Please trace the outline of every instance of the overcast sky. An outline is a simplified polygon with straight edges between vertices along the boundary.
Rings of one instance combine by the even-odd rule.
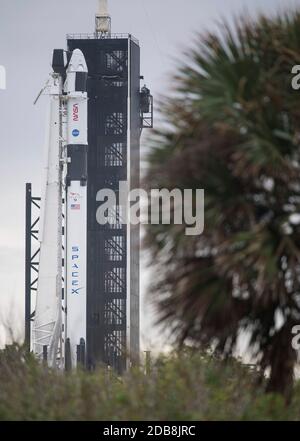
[[[24,190],[25,182],[32,182],[34,191],[38,196],[40,192],[40,178],[42,165],[47,97],[42,97],[35,107],[33,101],[44,84],[51,69],[51,57],[53,48],[66,48],[66,33],[94,32],[94,18],[97,0],[0,0],[0,64],[5,66],[7,73],[7,91],[0,90],[0,202],[0,306],[1,316],[7,321],[14,318],[14,326],[22,331],[23,325],[24,282]],[[112,26],[115,33],[130,33],[139,39],[141,47],[141,71],[155,98],[167,93],[171,76],[181,59],[183,50],[191,45],[195,34],[200,31],[215,29],[221,18],[231,19],[239,13],[255,15],[260,11],[271,15],[279,9],[290,6],[300,6],[300,0],[109,0],[109,7],[112,18]],[[151,336],[144,345],[144,350],[151,339],[156,346],[165,344],[152,327],[150,310],[143,301],[141,325],[143,335]],[[145,293],[149,275],[143,264],[141,291]],[[141,147],[145,149],[145,140]]]

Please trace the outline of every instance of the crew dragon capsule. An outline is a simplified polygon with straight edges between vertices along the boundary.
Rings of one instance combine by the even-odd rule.
[[[41,359],[47,359],[49,366],[56,367],[58,362],[68,369],[76,367],[78,363],[85,364],[86,327],[87,241],[87,174],[88,128],[87,85],[88,69],[83,53],[77,48],[71,54],[61,50],[55,50],[53,56],[53,72],[45,88],[50,96],[50,114],[47,126],[45,175],[41,211],[40,246],[40,257],[36,307],[33,328],[33,352]],[[63,224],[63,217],[65,234],[62,236]],[[64,265],[62,265],[63,257],[64,250]]]

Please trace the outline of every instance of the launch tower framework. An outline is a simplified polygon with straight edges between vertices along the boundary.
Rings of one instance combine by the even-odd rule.
[[[140,340],[139,250],[140,230],[139,226],[124,225],[121,221],[123,214],[118,201],[111,216],[117,218],[117,224],[98,225],[95,215],[100,204],[96,200],[97,191],[106,188],[111,189],[118,195],[119,181],[127,181],[130,189],[139,188],[140,168],[140,138],[142,129],[153,127],[153,101],[148,88],[140,89],[140,49],[138,41],[131,35],[108,34],[101,37],[97,34],[73,34],[67,36],[68,50],[80,49],[84,54],[88,67],[88,177],[87,190],[88,194],[87,259],[87,326],[86,363],[89,368],[93,368],[100,362],[111,366],[121,373],[125,370],[129,363],[135,364],[139,362]],[[29,252],[26,260],[27,288],[26,294],[27,314],[26,318],[27,340],[29,331],[28,319],[35,311],[29,311],[29,286],[31,281]],[[30,240],[29,231],[27,227],[26,241],[28,246]],[[29,198],[27,198],[27,214],[29,209]]]

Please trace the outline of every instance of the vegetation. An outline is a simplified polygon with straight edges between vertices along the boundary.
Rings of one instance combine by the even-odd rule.
[[[270,373],[266,388],[289,396],[292,389],[294,368],[297,354],[292,347],[292,328],[300,322],[300,227],[297,215],[300,211],[300,120],[299,93],[291,88],[292,67],[300,62],[300,12],[296,11],[271,18],[261,17],[254,21],[237,20],[232,29],[224,25],[220,33],[199,36],[193,50],[187,51],[187,62],[179,68],[174,81],[175,97],[163,101],[161,117],[166,124],[154,133],[151,152],[148,159],[147,186],[153,188],[205,189],[205,231],[201,236],[188,237],[183,233],[187,225],[170,225],[148,226],[147,244],[152,254],[152,261],[157,263],[152,291],[152,296],[160,314],[160,319],[171,331],[179,346],[185,343],[197,347],[213,347],[218,354],[229,357],[236,351],[241,331],[249,337],[248,351],[259,364],[263,376],[266,371]]]
[[[234,360],[225,362],[211,356],[184,351],[179,355],[175,353],[167,357],[160,357],[154,362],[150,374],[146,375],[140,370],[131,371],[121,379],[114,376],[111,372],[100,369],[94,373],[80,372],[64,375],[59,372],[50,370],[42,366],[21,347],[13,345],[0,352],[0,420],[45,420],[49,421],[101,420],[115,421],[124,420],[250,420],[298,420],[300,416],[300,387],[296,385],[293,401],[287,407],[282,397],[271,394],[264,395],[260,386],[257,385],[257,373]]]

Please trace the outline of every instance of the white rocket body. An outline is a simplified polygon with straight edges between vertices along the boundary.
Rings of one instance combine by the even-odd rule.
[[[67,71],[65,90],[67,97],[67,149],[68,163],[66,209],[66,311],[65,338],[69,345],[72,369],[77,366],[78,346],[83,342],[85,346],[86,338],[87,278],[87,168],[88,122],[87,116],[88,108],[88,101],[86,87],[87,67],[84,56],[80,50],[76,49],[73,53]]]
[[[46,143],[47,153],[42,200],[40,226],[40,252],[38,284],[33,332],[33,350],[37,357],[45,360],[45,356],[50,367],[63,367],[63,357],[70,367],[75,368],[78,360],[85,364],[87,285],[87,148],[88,141],[87,134],[88,121],[87,116],[87,67],[84,56],[77,48],[72,54],[67,70],[63,70],[67,60],[62,50],[56,56],[56,70],[51,76],[48,88],[50,99],[50,112]],[[64,306],[62,296],[63,281],[62,266],[63,242],[62,238],[63,210],[63,191],[64,187],[66,191],[65,226],[65,272],[64,276],[65,293]],[[63,87],[63,72],[66,72],[66,81]],[[65,354],[63,348],[63,343],[67,343]],[[62,316],[63,305],[65,314]],[[82,350],[78,357],[78,350]]]

